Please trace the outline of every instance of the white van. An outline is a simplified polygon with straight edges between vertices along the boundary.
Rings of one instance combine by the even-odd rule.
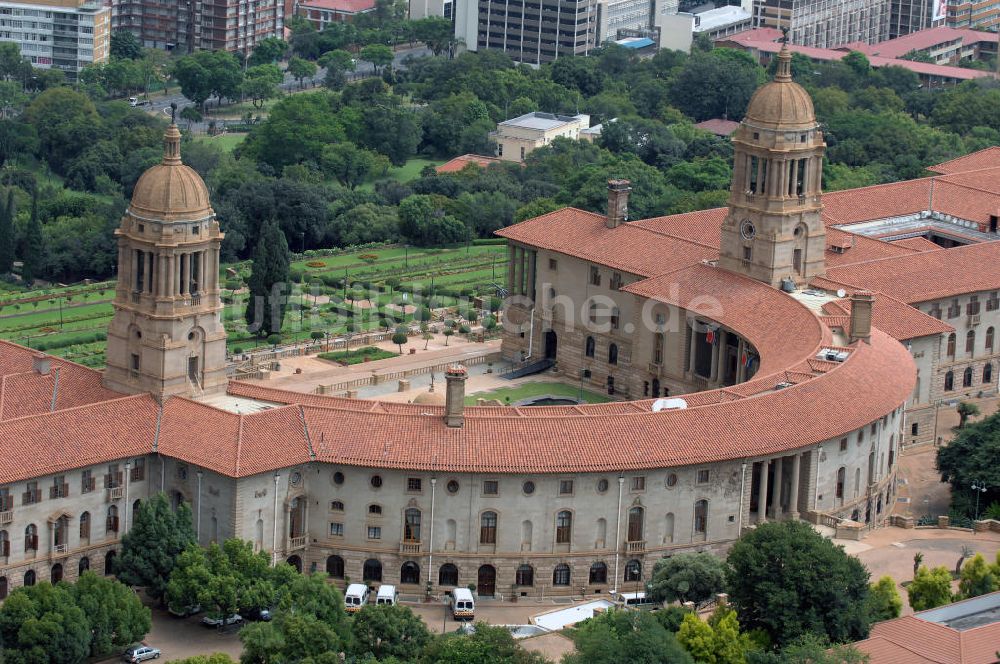
[[[394,605],[398,603],[398,592],[395,586],[391,585],[381,585],[377,592],[376,601],[376,605]]]
[[[355,613],[361,610],[368,602],[370,593],[368,587],[363,584],[350,584],[345,593],[345,610],[349,613]]]
[[[133,97],[129,97],[129,103],[131,107],[143,107],[150,106],[151,102],[149,99]]]
[[[615,601],[616,605],[620,608],[635,610],[649,610],[655,607],[655,603],[651,600],[646,598],[646,592],[632,592],[628,593],[619,593]]]
[[[459,620],[470,620],[474,619],[475,606],[472,594],[470,590],[466,588],[455,588],[451,594],[451,609],[454,619]]]

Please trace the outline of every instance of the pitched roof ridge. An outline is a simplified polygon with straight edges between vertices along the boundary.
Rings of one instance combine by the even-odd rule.
[[[606,215],[589,211],[573,206],[566,206],[556,210],[534,217],[522,221],[499,229],[496,233],[500,234],[510,229],[526,224],[549,218],[557,215],[564,214],[569,211],[581,213],[604,219]]]
[[[234,462],[234,473],[238,478],[240,475],[240,465],[242,452],[242,448],[244,428],[244,415],[240,414],[237,435],[237,444]]]
[[[48,411],[15,417],[0,421],[0,426],[9,423],[19,422],[33,418],[40,418],[69,413],[75,411],[105,406],[109,404],[123,402],[132,400],[136,401],[149,399],[153,400],[151,395],[147,393],[142,393],[131,395],[124,395],[120,397],[78,405],[54,411]]]
[[[301,423],[303,427],[304,438],[309,452],[310,458],[314,460],[317,456],[314,448],[312,444],[310,433],[302,404],[292,404],[297,407],[297,412]]]
[[[654,234],[686,242],[693,245],[715,250],[718,250],[719,247],[670,233],[645,227],[646,226],[632,226],[636,229]],[[629,222],[632,223],[637,223],[647,220],[637,220],[637,222]],[[706,210],[720,209],[722,208],[709,208]]]
[[[995,190],[991,190],[976,186],[967,182],[961,181],[946,180],[945,178],[956,177],[960,178],[971,173],[975,173],[980,171],[993,170],[1000,170],[1000,165],[986,168],[940,175],[936,176],[938,186],[944,185],[948,185],[982,193],[994,195],[999,193]]]

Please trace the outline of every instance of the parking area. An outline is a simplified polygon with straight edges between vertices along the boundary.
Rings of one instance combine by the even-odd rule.
[[[168,661],[179,660],[198,655],[206,655],[218,652],[226,653],[238,661],[242,649],[237,628],[230,627],[223,631],[203,626],[200,622],[202,615],[182,619],[172,616],[163,609],[152,607],[152,629],[143,643],[162,650],[162,655],[159,661]],[[118,661],[114,659],[105,661]]]

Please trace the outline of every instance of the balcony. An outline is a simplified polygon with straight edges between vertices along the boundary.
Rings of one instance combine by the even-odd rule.
[[[289,541],[288,550],[290,551],[300,549],[305,549],[307,541],[307,536],[289,537]]]
[[[107,502],[112,502],[123,498],[124,490],[123,486],[118,486],[114,487],[109,487],[107,490]]]
[[[626,544],[626,551],[629,553],[641,553],[645,551],[646,541],[627,541]]]
[[[51,553],[51,557],[59,557],[63,556],[68,555],[70,549],[68,544],[63,543],[53,545]]]
[[[403,541],[400,546],[400,554],[406,554],[415,555],[420,553],[421,543],[418,541]]]
[[[6,525],[11,523],[13,519],[13,510],[8,510],[6,511],[0,512],[0,525]]]

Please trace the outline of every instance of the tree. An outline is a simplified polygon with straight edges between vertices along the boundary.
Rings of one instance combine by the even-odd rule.
[[[0,43],[0,76],[5,80],[9,80],[19,78],[24,72],[26,63],[21,53],[20,45],[15,42],[6,41]]]
[[[272,106],[267,120],[256,126],[241,147],[242,154],[269,165],[278,173],[286,166],[307,161],[317,161],[326,145],[342,141],[346,138],[342,124],[330,111],[331,97],[322,93],[289,95]]]
[[[951,602],[951,575],[947,568],[940,566],[931,570],[922,565],[907,589],[909,604],[914,611],[920,611],[937,607]]]
[[[448,346],[450,337],[454,335],[455,331],[453,327],[446,327],[442,333],[445,337],[445,346]]]
[[[899,617],[902,607],[902,600],[898,593],[894,579],[889,576],[883,576],[875,583],[871,585],[871,591],[869,597],[869,614],[873,622],[888,620]]]
[[[752,653],[747,663],[758,664],[867,664],[869,660],[868,656],[852,645],[832,645],[826,638],[811,634],[807,634],[784,647],[780,653]]]
[[[289,61],[287,69],[289,73],[298,81],[300,88],[303,88],[303,79],[312,77],[316,74],[317,68],[316,63],[296,57],[292,57]]]
[[[502,626],[494,626],[483,623],[476,623],[474,631],[470,634],[445,634],[434,639],[424,649],[420,660],[421,664],[545,664],[546,660],[541,654],[520,648],[508,629]]]
[[[979,552],[974,557],[966,562],[961,571],[959,587],[959,595],[963,598],[970,598],[993,592],[998,589],[997,569],[993,568]]]
[[[697,603],[705,602],[724,589],[727,566],[725,561],[709,553],[684,553],[661,559],[655,564],[651,579],[647,586],[647,594],[655,602],[691,601]]]
[[[253,257],[253,266],[248,285],[250,293],[245,313],[245,317],[249,330],[261,337],[266,337],[280,332],[283,322],[288,300],[290,255],[285,237],[275,221],[269,221],[264,224],[257,242]]]
[[[13,268],[15,239],[13,222],[14,216],[14,191],[11,187],[8,191],[7,200],[5,206],[0,200],[0,275],[10,273]]]
[[[202,108],[207,100],[214,95],[221,101],[223,97],[234,98],[238,95],[243,78],[243,71],[235,55],[226,51],[198,51],[193,54],[181,57],[173,66],[173,75],[180,85],[183,94]]]
[[[115,574],[122,583],[134,586],[144,586],[149,596],[162,602],[165,598],[168,582],[178,556],[195,541],[190,507],[184,502],[174,512],[165,495],[161,492],[142,502],[133,516],[133,524],[128,533],[123,536],[121,553],[115,559]]]
[[[447,214],[444,209],[445,198],[439,196],[423,195],[412,195],[400,202],[398,211],[401,233],[420,246],[432,246],[457,243],[466,239],[467,229],[462,222]]]
[[[867,614],[868,573],[860,562],[820,535],[805,522],[789,521],[764,523],[734,544],[728,555],[727,585],[731,601],[739,616],[741,625],[747,630],[762,629],[779,648],[807,633],[825,635],[833,642],[853,641],[867,637],[870,621]]]
[[[962,400],[958,405],[956,409],[960,419],[958,428],[961,429],[965,427],[969,418],[980,414],[980,409],[976,404]]]
[[[422,42],[437,56],[446,51],[451,53],[451,49],[456,43],[455,31],[450,20],[439,16],[435,16],[414,21],[412,25],[413,34],[416,39]],[[568,60],[576,60],[575,57]]]
[[[142,45],[133,32],[126,30],[115,30],[110,37],[110,54],[112,58],[136,60],[142,57],[143,53]]]
[[[982,502],[987,505],[994,501],[1000,500],[1000,466],[995,462],[1000,456],[1000,412],[991,416],[961,428],[951,443],[938,449],[937,454],[937,467],[941,474],[943,480],[951,483],[953,509],[972,516],[973,506],[969,498],[969,487],[974,483],[981,483],[989,489],[981,496]]]
[[[563,208],[564,206],[560,205],[550,198],[537,198],[523,205],[516,210],[514,221],[517,223],[543,215]]]
[[[408,334],[405,327],[397,327],[391,338],[392,343],[397,344],[401,355],[403,352],[402,345],[408,342]]]
[[[342,184],[352,190],[380,171],[384,173],[389,167],[389,160],[374,152],[357,147],[351,143],[338,143],[324,147],[320,160],[320,166],[324,173],[335,178]]]
[[[22,243],[23,248],[21,278],[23,282],[29,285],[33,283],[38,274],[42,273],[45,250],[42,228],[38,216],[38,192],[36,187],[32,192],[32,205],[31,214],[25,232],[25,236]]]
[[[194,106],[187,106],[180,110],[179,116],[181,119],[187,121],[189,130],[192,123],[200,123],[203,119],[202,113]]]
[[[631,664],[693,664],[694,660],[680,645],[673,634],[666,630],[651,613],[616,610],[612,610],[578,624],[569,632],[577,651],[563,657],[562,664],[617,664],[623,662]]]
[[[430,634],[422,620],[407,607],[396,605],[368,605],[355,615],[351,623],[352,643],[352,651],[356,657],[372,656],[379,660],[390,657],[394,657],[404,660],[414,660],[430,640]]]
[[[674,79],[670,95],[672,104],[698,121],[721,117],[736,120],[741,119],[752,95],[763,81],[764,71],[749,54],[731,49],[715,49],[707,53],[693,53]]]
[[[5,664],[81,664],[90,653],[90,626],[87,615],[76,603],[72,589],[66,584],[53,585],[47,582],[42,582],[33,586],[18,588],[7,597],[0,609],[0,643],[4,644],[3,660]]]
[[[274,37],[268,37],[258,42],[248,62],[250,67],[254,67],[259,65],[274,64],[281,60],[287,52],[289,48],[289,44],[280,38]]]
[[[39,95],[25,108],[24,117],[37,131],[41,156],[47,160],[52,168],[58,173],[64,174],[69,162],[97,140],[102,128],[102,123],[94,105],[89,98],[66,87],[48,89]]]
[[[323,54],[318,60],[318,64],[326,69],[326,73],[324,83],[327,87],[333,90],[340,90],[346,83],[345,72],[356,70],[356,64],[354,59],[349,52],[341,49],[334,49]]]
[[[394,59],[394,54],[391,48],[383,44],[371,44],[361,49],[359,55],[360,59],[370,62],[373,66],[377,75],[380,69],[392,63]]]
[[[250,98],[255,108],[261,108],[266,100],[279,96],[279,86],[283,79],[280,69],[275,64],[263,64],[247,69],[242,86],[243,93]]]
[[[108,655],[144,638],[152,626],[150,609],[143,605],[138,595],[120,581],[99,576],[92,571],[86,571],[72,587],[75,601],[86,617],[91,633],[89,654],[94,657]]]
[[[677,640],[697,662],[705,662],[713,664],[744,664],[748,653],[758,648],[748,634],[740,633],[740,628],[735,611],[721,605],[712,615],[707,622],[703,621],[694,613],[688,613],[683,619],[677,634]]]

